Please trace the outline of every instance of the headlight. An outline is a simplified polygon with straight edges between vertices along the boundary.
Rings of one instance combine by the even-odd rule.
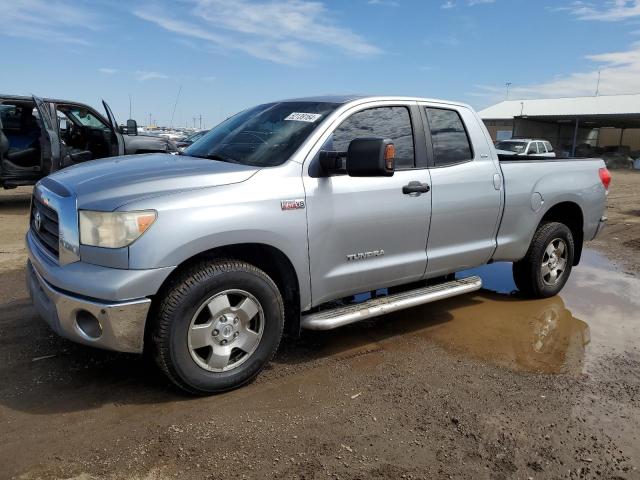
[[[150,227],[156,219],[157,213],[153,210],[126,212],[107,212],[79,210],[80,244],[108,248],[117,248],[124,247],[132,243]]]

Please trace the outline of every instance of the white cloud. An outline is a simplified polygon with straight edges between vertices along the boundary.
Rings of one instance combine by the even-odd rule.
[[[367,4],[371,5],[384,6],[397,7],[400,5],[398,1],[392,0],[367,0]]]
[[[117,70],[113,68],[103,67],[101,68],[99,68],[99,72],[105,74],[112,75],[118,72],[117,71]]]
[[[153,71],[139,70],[134,73],[134,77],[140,82],[156,79],[167,79],[170,77],[163,73]]]
[[[472,7],[478,5],[494,3],[496,1],[494,0],[467,0],[466,5],[470,7]],[[451,9],[456,7],[456,2],[453,0],[447,0],[447,1],[442,4],[441,4],[440,8],[443,9]]]
[[[576,96],[587,96],[594,95],[598,84],[598,77],[600,73],[599,93],[603,95],[612,94],[619,94],[640,93],[640,41],[631,45],[629,49],[624,51],[590,55],[585,58],[595,63],[591,69],[562,76],[540,83],[521,86],[512,86],[510,90],[510,98],[530,98]],[[477,85],[478,91],[471,93],[472,96],[485,97],[495,101],[504,99],[505,86],[497,86]]]
[[[581,20],[614,21],[628,20],[636,17],[640,17],[640,0],[608,0],[603,5],[597,6],[592,2],[580,1],[575,1],[566,6],[553,9],[557,11],[567,11]]]
[[[86,45],[90,43],[83,35],[81,31],[94,30],[99,23],[96,18],[91,12],[71,1],[61,0],[48,1],[42,0],[2,0],[0,4],[0,34],[15,37],[27,38],[49,42],[59,42]]]
[[[227,51],[240,51],[259,58],[280,63],[293,64],[303,63],[314,54],[312,46],[329,47],[353,56],[369,56],[381,53],[380,49],[349,29],[337,26],[332,19],[333,15],[321,2],[301,0],[275,0],[271,1],[241,0],[186,0],[190,6],[189,11],[178,19],[156,2],[133,11],[135,15],[174,33],[201,40],[214,47]]]

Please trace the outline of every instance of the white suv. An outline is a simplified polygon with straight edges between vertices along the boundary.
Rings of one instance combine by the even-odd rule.
[[[503,155],[519,155],[546,158],[555,158],[556,156],[553,147],[549,141],[538,139],[511,139],[498,142],[495,146],[498,154]]]

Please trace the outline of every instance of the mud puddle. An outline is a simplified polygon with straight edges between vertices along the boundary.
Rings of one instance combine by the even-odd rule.
[[[492,363],[517,371],[576,374],[587,373],[606,356],[639,352],[640,338],[640,280],[615,270],[604,256],[588,249],[561,294],[550,299],[530,300],[520,297],[513,282],[510,263],[499,263],[464,272],[463,276],[480,275],[485,287],[477,293],[430,304],[324,334],[313,334],[325,355],[344,360],[365,356],[357,364],[363,366],[378,365],[381,352],[412,349],[424,341],[434,342],[449,351],[461,356]]]

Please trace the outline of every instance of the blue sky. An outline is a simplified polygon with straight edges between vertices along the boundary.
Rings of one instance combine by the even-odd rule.
[[[462,100],[480,109],[505,98],[505,82],[512,82],[510,98],[535,98],[593,94],[601,71],[600,94],[640,93],[640,0],[587,1],[561,0],[322,0],[158,0],[123,2],[112,0],[0,0],[0,93],[31,94],[77,100],[97,106],[104,97],[121,123],[128,117],[130,94],[133,99],[133,116],[142,124],[148,123],[149,113],[161,124],[169,124],[178,89],[182,86],[173,125],[193,125],[193,118],[201,114],[207,127],[243,108],[261,102],[290,97],[330,93],[401,94]]]

